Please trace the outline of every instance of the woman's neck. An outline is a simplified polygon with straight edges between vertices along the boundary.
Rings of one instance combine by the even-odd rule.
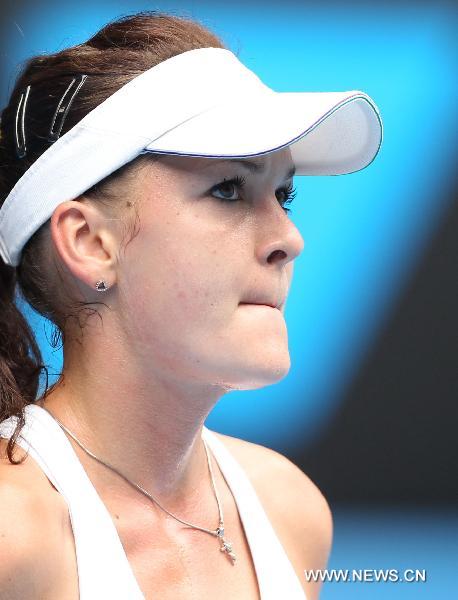
[[[171,385],[169,381],[167,386],[156,380],[143,385],[138,378],[126,378],[125,369],[122,373],[114,371],[109,376],[97,377],[73,371],[65,372],[59,384],[53,387],[43,400],[37,402],[60,420],[84,446],[104,462],[113,466],[129,480],[139,485],[166,504],[169,511],[179,510],[189,505],[190,498],[198,497],[203,488],[209,490],[209,479],[207,459],[201,437],[203,424],[208,414],[222,392],[220,388],[196,389],[191,386]],[[89,456],[69,437],[75,451],[99,492],[105,492],[109,489],[115,494],[129,486],[118,475]],[[130,492],[139,494],[132,486]],[[92,373],[101,372],[93,368]]]

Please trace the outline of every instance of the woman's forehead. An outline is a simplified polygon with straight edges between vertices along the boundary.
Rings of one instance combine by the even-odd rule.
[[[228,158],[204,157],[165,155],[159,155],[159,162],[164,165],[173,169],[188,171],[209,171],[230,166],[240,167],[248,172],[255,174],[265,174],[271,171],[281,171],[288,178],[294,176],[295,170],[289,147],[275,152],[260,156],[252,156],[245,158]]]

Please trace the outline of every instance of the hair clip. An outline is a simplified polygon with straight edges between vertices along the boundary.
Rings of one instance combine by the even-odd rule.
[[[29,84],[21,94],[16,111],[15,126],[15,139],[16,151],[18,158],[22,158],[26,156],[25,122],[25,110],[31,87]]]
[[[48,141],[53,142],[57,141],[61,133],[64,121],[67,115],[73,101],[87,77],[85,74],[80,74],[72,79],[59,102],[53,117],[50,129],[47,137]],[[74,86],[76,82],[76,87],[71,95],[69,93]]]

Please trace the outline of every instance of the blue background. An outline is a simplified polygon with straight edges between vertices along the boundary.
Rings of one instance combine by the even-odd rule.
[[[21,62],[33,54],[55,51],[85,40],[110,19],[138,10],[157,9],[195,18],[214,31],[266,83],[278,91],[334,91],[359,89],[369,94],[378,105],[384,125],[384,141],[378,157],[367,169],[347,176],[295,178],[298,193],[290,213],[305,239],[305,250],[296,261],[294,279],[286,309],[292,365],[289,375],[278,384],[256,391],[230,393],[221,400],[207,420],[208,427],[291,453],[299,445],[313,443],[336,413],[344,391],[379,334],[438,227],[452,197],[449,191],[455,175],[457,131],[457,12],[452,3],[288,3],[233,2],[226,6],[206,2],[156,3],[93,0],[89,2],[9,2],[2,20],[0,105],[5,105]],[[427,584],[326,584],[321,598],[433,598],[457,596],[458,514],[436,511],[397,513],[385,510],[375,513],[335,507],[335,543],[329,566],[337,568],[426,568],[431,572]],[[22,307],[35,327],[44,358],[57,378],[62,362],[61,351],[53,351],[47,341],[51,328],[27,307]]]

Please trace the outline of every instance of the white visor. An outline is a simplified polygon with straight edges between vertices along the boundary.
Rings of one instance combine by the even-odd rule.
[[[0,254],[5,262],[13,266],[19,265],[23,246],[62,202],[76,198],[120,167],[144,152],[219,158],[259,156],[289,146],[297,175],[339,175],[361,170],[372,162],[378,152],[382,139],[382,125],[378,109],[370,97],[361,91],[333,92],[277,92],[268,87],[229,50],[218,48],[203,48],[187,51],[162,62],[131,80],[89,113],[77,124],[50,146],[32,165],[17,182],[0,209]]]

